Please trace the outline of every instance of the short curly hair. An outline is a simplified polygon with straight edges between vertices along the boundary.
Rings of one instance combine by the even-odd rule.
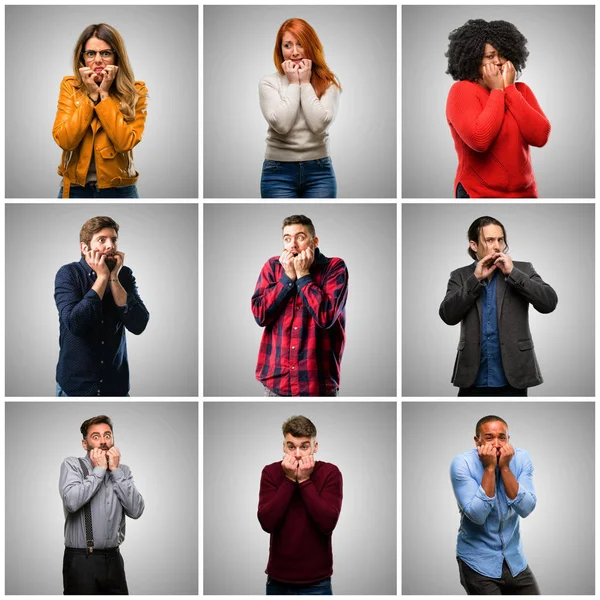
[[[492,21],[488,22],[482,19],[472,19],[462,26],[452,31],[449,35],[449,47],[445,55],[448,59],[448,68],[446,72],[456,81],[462,80],[475,81],[480,77],[479,69],[483,58],[486,43],[491,44],[501,56],[513,63],[518,76],[524,69],[529,52],[526,47],[527,40],[512,23],[501,20]]]

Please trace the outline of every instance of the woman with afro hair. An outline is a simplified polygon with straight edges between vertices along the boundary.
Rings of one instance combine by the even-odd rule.
[[[542,147],[547,143],[550,132],[550,123],[542,111],[531,89],[524,83],[515,81],[524,68],[529,53],[526,47],[527,40],[512,23],[500,20],[488,22],[482,19],[473,19],[449,34],[448,72],[456,82],[451,88],[447,99],[446,114],[458,156],[458,167],[454,184],[455,198],[482,197],[539,197],[531,163],[529,146]]]

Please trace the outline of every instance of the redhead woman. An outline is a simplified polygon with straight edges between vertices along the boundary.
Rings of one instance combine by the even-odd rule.
[[[448,73],[457,81],[450,90],[447,101],[446,114],[458,157],[458,167],[454,183],[454,193],[457,198],[471,198],[490,197],[498,198],[539,197],[530,157],[530,146],[543,147],[549,139],[550,124],[531,89],[524,83],[515,81],[524,68],[529,53],[526,47],[527,40],[513,24],[502,20],[487,22],[481,19],[474,19],[449,34],[450,43],[446,56],[448,60]]]
[[[144,82],[135,81],[122,37],[113,27],[105,24],[89,25],[81,34],[74,50],[73,63],[74,76],[65,76],[61,83],[58,107],[52,135],[64,152],[57,173],[64,177],[58,198],[139,198],[136,185],[138,174],[134,168],[132,150],[141,140],[146,119],[146,101],[148,93]]]
[[[261,198],[335,198],[337,194],[337,185],[329,150],[329,137],[328,130],[336,115],[341,88],[335,76],[326,64],[322,45],[314,29],[305,20],[295,18],[284,21],[277,34],[274,52],[274,62],[278,72],[262,78],[259,85],[260,106],[268,125],[267,145],[261,180]]]

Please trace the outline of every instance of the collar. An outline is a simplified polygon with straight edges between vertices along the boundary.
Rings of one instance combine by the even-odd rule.
[[[314,260],[313,262],[320,265],[328,263],[330,259],[324,256],[320,251],[318,247],[316,247],[315,250],[314,256]]]
[[[94,273],[90,266],[87,263],[84,257],[81,257],[79,263],[78,263],[87,275],[91,275],[90,276]]]

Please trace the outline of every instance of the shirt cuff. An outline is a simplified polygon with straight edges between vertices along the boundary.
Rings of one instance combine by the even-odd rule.
[[[124,473],[120,467],[119,467],[110,472],[112,478],[118,481],[123,479],[124,477]]]
[[[101,302],[101,300],[99,296],[95,290],[91,289],[85,294],[84,298],[85,298],[96,301]]]
[[[313,281],[312,276],[313,275],[309,274],[304,276],[297,279],[296,282],[298,288],[301,289],[307,285],[309,283]]]
[[[296,281],[293,280],[287,276],[284,271],[279,281],[285,288],[289,289],[293,288],[296,284]]]
[[[92,473],[93,475],[101,477],[104,477],[105,474],[107,469],[105,469],[103,468],[98,466],[93,468]]]
[[[476,497],[477,497],[481,500],[486,501],[493,504],[496,498],[496,494],[492,497],[487,496],[482,486],[480,485],[476,493]]]
[[[525,490],[521,485],[519,482],[519,484],[518,491],[516,496],[514,497],[516,498],[510,499],[507,495],[507,505],[510,506],[515,503],[516,503],[520,502],[525,495],[526,491]]]

